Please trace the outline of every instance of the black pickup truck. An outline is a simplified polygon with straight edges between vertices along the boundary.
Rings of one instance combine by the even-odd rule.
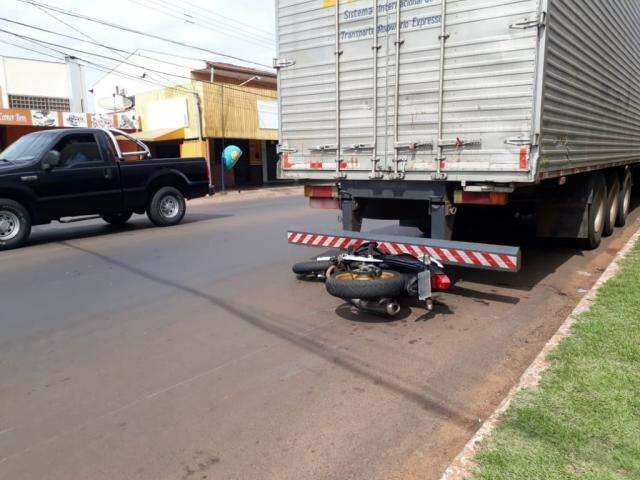
[[[143,143],[117,130],[73,128],[42,131],[23,136],[0,154],[0,251],[21,246],[29,237],[32,225],[45,224],[55,220],[70,221],[100,216],[108,223],[121,226],[135,213],[145,213],[156,226],[169,226],[179,224],[184,216],[186,208],[185,200],[212,194],[207,164],[205,158],[179,159],[152,159],[148,147]],[[137,145],[138,151],[123,152],[117,140],[126,137],[127,145]]]

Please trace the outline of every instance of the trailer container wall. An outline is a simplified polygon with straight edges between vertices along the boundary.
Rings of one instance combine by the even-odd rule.
[[[277,0],[279,61],[290,66],[279,69],[282,162],[281,175],[287,178],[377,180],[434,180],[526,184],[553,177],[640,161],[640,8],[636,0],[342,0]]]
[[[388,179],[433,180],[436,173],[449,180],[531,181],[533,177],[527,149],[534,130],[533,125],[539,44],[539,32],[535,25],[540,9],[540,0],[449,0],[445,2],[433,0],[361,0],[349,1],[323,0],[277,0],[279,60],[290,65],[280,70],[282,173],[285,177],[328,179],[343,176],[352,179],[384,178]]]
[[[592,169],[640,161],[640,36],[640,8],[637,0],[599,0],[595,1],[549,0],[547,23],[541,149],[538,178],[565,175]]]

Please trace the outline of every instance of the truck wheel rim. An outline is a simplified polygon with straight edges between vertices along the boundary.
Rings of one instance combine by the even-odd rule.
[[[630,208],[631,196],[631,188],[626,187],[628,188],[625,188],[625,191],[623,199],[623,211],[625,215],[629,212]]]
[[[0,241],[6,241],[11,240],[17,236],[20,230],[20,220],[17,215],[10,211],[4,210],[0,212]]]
[[[164,218],[172,218],[176,217],[179,213],[180,209],[180,205],[177,198],[173,196],[165,196],[162,200],[160,204],[160,212]]]
[[[618,194],[616,194],[613,199],[611,207],[609,214],[610,218],[610,221],[612,225],[614,224],[616,219],[619,207],[619,199]]]
[[[595,232],[599,232],[603,229],[604,225],[605,215],[605,203],[600,197],[597,207],[597,211],[594,220],[594,228]]]

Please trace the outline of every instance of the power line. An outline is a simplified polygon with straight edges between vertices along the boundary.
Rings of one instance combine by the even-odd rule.
[[[158,55],[165,56],[187,60],[197,62],[202,62],[207,63],[207,60],[199,58],[173,54],[169,52],[142,48],[138,50],[151,53],[154,53]],[[179,64],[163,61],[163,63],[166,63],[180,66]],[[147,57],[145,58],[156,59],[154,57]],[[185,68],[189,66],[181,65]],[[156,60],[160,61],[157,58]]]
[[[131,54],[127,55],[122,54],[115,50],[113,50],[107,46],[99,42],[94,38],[88,34],[76,27],[70,24],[59,18],[52,13],[48,11],[44,8],[40,6],[34,6],[44,13],[58,22],[76,32],[80,34],[84,37],[89,39],[93,43],[105,49],[113,51],[124,60],[129,60],[135,51]],[[92,87],[96,85],[101,79],[94,83]],[[117,68],[117,64],[113,69],[114,70]]]
[[[79,60],[90,64],[101,65],[73,55],[69,55],[69,51],[59,50],[59,48],[66,49],[105,59],[122,63],[145,71],[188,80],[194,82],[206,84],[217,85],[222,88],[247,94],[253,95],[257,97],[262,97],[271,98],[269,95],[248,91],[244,89],[236,88],[229,85],[225,85],[204,80],[196,79],[182,75],[154,69],[120,60],[115,58],[62,45],[9,31],[1,28],[0,32],[11,35],[36,44],[64,56],[73,56]],[[100,65],[105,68],[110,69],[109,73],[113,71],[113,67]],[[166,85],[155,82],[159,85],[169,89]],[[126,76],[122,71],[117,73]],[[139,80],[139,78],[131,76],[132,77]]]
[[[170,12],[165,11],[160,8],[160,11],[165,14],[182,21],[195,25],[196,23],[195,21],[189,18],[184,18],[180,16],[174,14]],[[137,4],[145,8],[151,8],[149,5],[145,4],[140,0],[130,0]],[[159,8],[158,6],[154,6],[153,8]]]
[[[44,56],[51,58],[55,58],[56,60],[60,60],[64,61],[64,57],[60,58],[60,57],[43,52],[21,45],[4,40],[3,39],[3,43],[9,45],[28,51]]]
[[[182,12],[179,8],[172,5],[160,2],[160,0],[130,0],[146,8],[151,8],[158,11],[163,14],[179,20],[184,21],[220,35],[226,35],[234,37],[240,40],[262,48],[272,48],[265,45],[268,41],[273,47],[274,43],[273,38],[269,38],[246,31],[242,32],[239,27],[237,32],[233,30],[225,29],[222,27],[213,27],[203,23],[196,17],[187,13]],[[143,1],[151,4],[142,3]]]
[[[273,34],[269,32],[262,31],[252,26],[215,12],[203,8],[199,8],[195,12],[191,7],[177,6],[175,1],[169,2],[165,0],[145,0],[145,1],[163,6],[184,16],[196,22],[200,19],[205,20],[213,21],[216,29],[221,29],[221,23],[228,24],[237,24],[235,25],[228,25],[237,30],[253,37],[263,43],[268,42],[275,45]],[[202,13],[208,11],[212,14]],[[220,17],[224,21],[220,22]]]
[[[120,73],[124,77],[137,81],[141,81],[150,85],[159,86],[181,94],[192,94],[196,95],[198,93],[183,86],[170,86],[154,81],[147,80],[143,78],[139,78],[132,75]],[[2,41],[6,44],[9,45],[44,56],[58,60],[62,60],[59,57],[14,43],[4,40]],[[86,61],[85,59],[81,61],[88,63],[82,66],[86,68],[102,72],[110,73],[109,68],[96,63]],[[238,109],[242,109],[246,111],[253,111],[251,108],[235,105],[234,108]],[[219,84],[214,84],[224,89],[229,87]],[[244,93],[253,93],[251,92],[243,92]]]
[[[140,57],[145,58],[169,65],[170,65],[182,68],[193,68],[189,66],[155,58],[155,57],[148,56],[100,43],[101,42],[90,41],[74,36],[52,31],[50,30],[35,26],[30,25],[20,22],[2,17],[0,17],[0,20],[39,31],[76,41],[89,44],[103,47],[113,51],[123,53],[127,55],[131,55],[135,54]],[[169,53],[154,50],[144,49],[140,49],[137,51],[144,51],[158,54],[171,56],[177,58],[182,58],[187,60],[205,63],[208,62],[206,60],[193,57],[186,57],[178,55],[168,54]]]
[[[183,3],[190,5],[194,7],[199,11],[208,12],[210,15],[219,17],[225,20],[229,21],[256,31],[257,32],[262,32],[263,35],[273,41],[274,36],[273,32],[261,29],[224,15],[220,13],[197,4],[191,1],[187,0],[182,0]]]
[[[152,85],[161,86],[169,90],[174,91],[181,94],[190,94],[198,96],[198,93],[194,90],[189,89],[183,86],[169,86],[165,85],[152,81],[144,79],[139,78],[132,75],[123,74],[123,76],[131,79],[141,81],[148,84]],[[89,69],[100,71],[107,71],[107,68],[99,64],[91,62],[86,62],[89,64],[83,66]],[[245,106],[238,105],[234,105],[234,108],[243,110],[253,112],[253,109]],[[228,87],[220,84],[213,84],[222,88],[222,91]]]
[[[145,32],[128,27],[115,24],[107,21],[84,15],[75,12],[44,4],[31,0],[17,0],[19,2],[42,7],[48,10],[57,12],[69,16],[89,21],[120,30],[151,38],[184,47],[202,51],[219,56],[228,58],[246,63],[257,65],[271,69],[272,66],[249,60],[235,56],[226,54],[205,48],[189,44],[157,35]]]

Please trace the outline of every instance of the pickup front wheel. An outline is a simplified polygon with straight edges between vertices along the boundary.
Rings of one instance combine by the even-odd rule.
[[[180,191],[173,187],[162,187],[152,197],[147,210],[147,214],[152,223],[157,226],[171,226],[179,224],[182,220],[186,211],[186,203],[184,197]]]
[[[0,199],[0,250],[6,250],[19,247],[28,239],[31,231],[31,218],[29,213],[20,203],[7,199]]]

